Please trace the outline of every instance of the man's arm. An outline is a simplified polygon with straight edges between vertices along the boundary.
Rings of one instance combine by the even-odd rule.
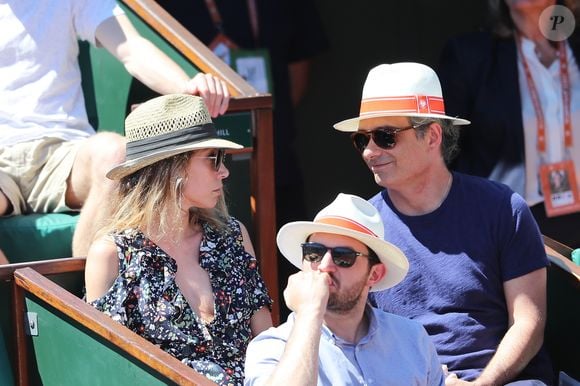
[[[151,42],[141,36],[131,23],[127,16],[123,14],[106,19],[98,27],[96,33],[97,43],[105,48],[123,64],[129,73],[150,88],[160,94],[183,93],[199,95],[204,99],[210,113],[213,117],[226,112],[230,96],[225,82],[209,74],[198,74],[192,79],[174,62]]]
[[[545,267],[504,283],[504,289],[508,310],[509,328],[497,349],[495,354],[481,374],[475,382],[467,382],[459,380],[452,374],[446,380],[446,385],[474,384],[479,385],[503,385],[514,379],[537,353],[543,342],[544,331],[546,316],[546,294],[547,272]]]
[[[280,360],[273,371],[264,383],[252,377],[246,377],[245,385],[316,385],[318,377],[319,347],[323,320],[329,293],[328,285],[328,274],[315,271],[310,272],[299,272],[289,277],[288,285],[283,294],[288,307],[295,312],[295,321]],[[255,365],[250,345],[246,367],[246,376],[254,372],[250,367]]]
[[[265,384],[268,385],[316,385],[318,376],[319,348],[321,334],[322,318],[318,310],[312,309],[313,310],[304,309],[301,313],[296,316],[295,322],[284,351],[279,363]]]
[[[293,106],[296,107],[305,95],[309,80],[310,72],[311,60],[306,59],[300,61],[291,63],[288,65],[289,69],[291,98]]]

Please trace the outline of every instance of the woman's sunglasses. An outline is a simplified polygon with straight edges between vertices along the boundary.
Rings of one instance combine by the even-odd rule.
[[[368,257],[368,255],[358,252],[349,247],[338,247],[330,248],[322,244],[313,242],[301,243],[303,258],[303,260],[313,263],[318,263],[322,260],[327,251],[330,251],[333,262],[338,266],[344,268],[349,268],[354,264],[358,256],[364,256]]]
[[[392,149],[396,144],[396,134],[400,132],[424,126],[429,123],[418,125],[412,125],[402,128],[387,126],[380,127],[368,132],[359,131],[351,134],[351,139],[355,148],[361,153],[366,149],[371,138],[377,146],[383,149]]]
[[[199,158],[204,158],[213,159],[214,161],[214,170],[218,172],[221,166],[221,165],[225,163],[225,160],[226,154],[224,149],[217,149],[215,154],[205,157],[201,157]]]

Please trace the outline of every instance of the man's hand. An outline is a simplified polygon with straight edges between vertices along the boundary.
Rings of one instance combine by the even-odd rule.
[[[189,80],[186,85],[184,93],[201,96],[204,100],[210,114],[213,118],[225,113],[229,105],[230,95],[226,83],[222,80],[211,74],[202,73],[198,73],[195,77]]]
[[[474,385],[475,383],[459,379],[455,373],[450,373],[446,376],[445,381],[445,386],[453,386],[470,385]]]
[[[288,284],[284,292],[284,298],[288,308],[297,313],[305,309],[314,310],[320,312],[322,316],[325,311],[329,296],[329,286],[331,279],[328,273],[316,271],[311,271],[307,272],[301,271],[289,277]]]

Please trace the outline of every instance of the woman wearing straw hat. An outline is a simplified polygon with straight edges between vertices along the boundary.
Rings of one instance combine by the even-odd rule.
[[[269,309],[271,301],[259,272],[252,245],[245,227],[228,215],[223,196],[223,181],[230,173],[223,163],[225,149],[238,149],[243,146],[218,138],[206,107],[200,97],[174,94],[155,98],[140,106],[126,118],[127,160],[109,171],[106,177],[120,181],[115,213],[89,251],[85,272],[86,301],[216,382],[223,384],[240,384],[243,380],[243,365],[246,348],[250,338],[272,325]]]

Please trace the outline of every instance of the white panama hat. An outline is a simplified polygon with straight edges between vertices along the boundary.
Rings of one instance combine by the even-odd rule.
[[[305,242],[309,236],[315,233],[327,233],[343,235],[356,239],[366,245],[375,252],[380,260],[386,267],[386,275],[369,290],[373,292],[389,288],[399,283],[405,276],[409,267],[408,260],[401,250],[392,244],[384,240],[384,225],[377,210],[369,202],[355,195],[340,193],[331,204],[321,210],[315,217],[313,222],[299,221],[286,224],[279,231],[277,237],[277,244],[284,257],[298,268],[302,268],[302,253],[301,244]]]
[[[231,149],[241,149],[243,146],[228,140],[219,138],[203,99],[197,96],[182,94],[169,94],[151,99],[140,105],[128,115],[125,121],[125,135],[127,139],[126,150],[126,161],[111,169],[106,176],[110,179],[116,180],[131,174],[140,169],[166,158],[182,153],[194,150],[210,148]]]
[[[349,132],[357,131],[361,120],[379,117],[398,116],[403,116],[444,119],[451,120],[454,125],[466,125],[471,123],[467,120],[446,115],[440,82],[434,70],[427,66],[419,63],[405,62],[390,64],[382,64],[370,69],[363,88],[359,117],[345,120],[335,124],[334,128],[340,131]]]

